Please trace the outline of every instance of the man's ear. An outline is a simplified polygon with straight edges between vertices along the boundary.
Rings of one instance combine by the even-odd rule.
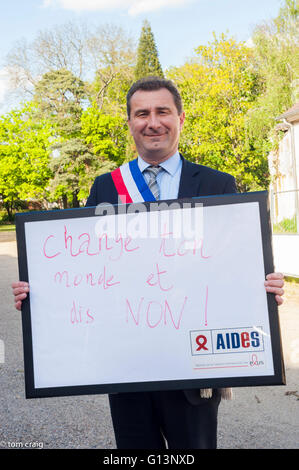
[[[185,119],[185,112],[183,111],[180,115],[179,117],[180,121],[180,129],[182,129]]]

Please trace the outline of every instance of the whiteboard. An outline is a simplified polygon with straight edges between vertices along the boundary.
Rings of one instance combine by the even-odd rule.
[[[30,298],[23,304],[23,328],[26,384],[26,396],[31,397],[91,393],[103,393],[140,390],[187,389],[204,387],[282,384],[284,379],[276,302],[264,289],[265,272],[273,271],[266,193],[262,192],[237,195],[177,201],[116,206],[21,214],[17,218],[17,226],[20,278],[30,283]]]

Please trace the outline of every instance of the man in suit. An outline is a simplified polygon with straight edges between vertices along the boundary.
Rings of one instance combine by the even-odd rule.
[[[129,91],[127,97],[128,125],[135,142],[138,154],[138,158],[114,171],[96,178],[87,201],[87,206],[96,206],[101,203],[138,202],[143,200],[168,199],[236,193],[235,180],[231,175],[189,162],[178,153],[179,138],[185,117],[180,96],[175,86],[170,81],[153,77],[137,81]],[[169,448],[177,449],[216,448],[217,438],[217,418],[218,408],[221,397],[221,390],[214,390],[206,395],[199,390],[145,392],[110,394],[109,399],[117,446],[122,449],[164,449],[166,441]],[[277,272],[267,276],[266,290],[275,294],[278,305],[282,303],[283,288],[283,276]],[[26,283],[19,282],[13,284],[16,308],[20,309],[22,300],[26,297],[29,287]]]

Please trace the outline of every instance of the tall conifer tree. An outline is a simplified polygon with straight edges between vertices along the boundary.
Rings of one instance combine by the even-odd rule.
[[[141,31],[137,53],[137,62],[135,70],[135,80],[151,75],[159,76],[164,77],[162,68],[159,60],[157,47],[155,41],[154,36],[149,23],[147,20],[145,20]]]

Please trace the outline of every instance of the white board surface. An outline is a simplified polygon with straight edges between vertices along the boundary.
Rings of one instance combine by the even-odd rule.
[[[115,217],[119,227],[131,225],[131,233],[140,234],[147,223],[154,226],[156,214],[146,213],[101,217],[86,217],[26,222],[25,227],[31,315],[34,379],[36,388],[102,384],[184,380],[206,378],[268,376],[274,374],[266,293],[264,286],[264,267],[259,210],[257,201],[239,204],[220,205],[177,210],[177,219],[172,209],[172,216],[166,219],[158,236],[127,238],[127,233],[115,232]],[[184,210],[202,222],[195,235],[189,239],[167,235],[171,232],[176,235],[176,221],[180,219]]]

